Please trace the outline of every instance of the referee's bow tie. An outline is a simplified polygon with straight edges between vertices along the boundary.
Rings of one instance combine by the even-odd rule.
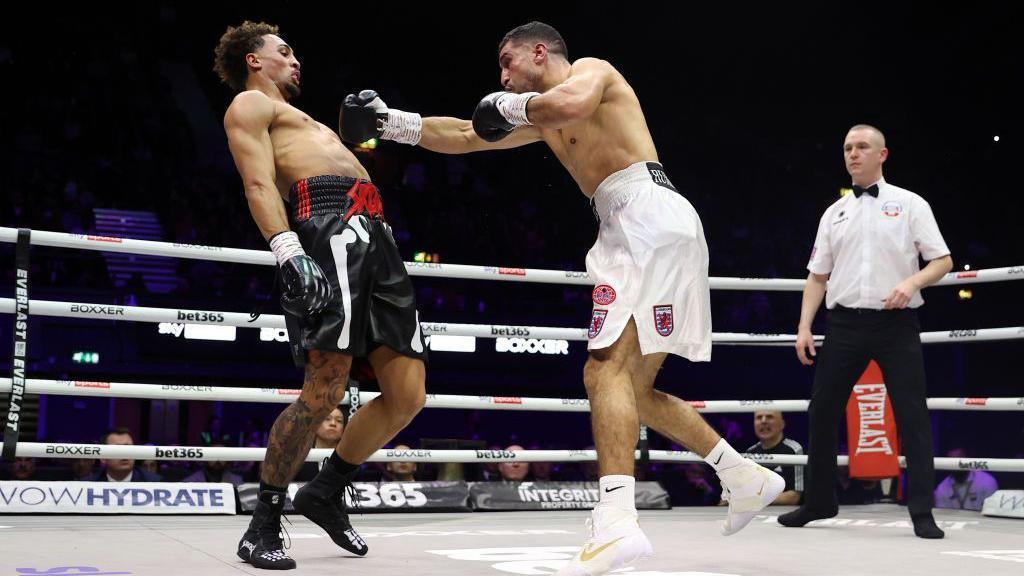
[[[866,194],[876,198],[878,197],[879,189],[877,184],[874,184],[866,188],[855,185],[853,187],[853,191],[854,195],[858,198],[864,194]]]

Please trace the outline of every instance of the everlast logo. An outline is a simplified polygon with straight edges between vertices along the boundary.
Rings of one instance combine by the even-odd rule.
[[[495,336],[529,336],[530,332],[528,328],[511,326],[491,326],[491,334]]]
[[[155,450],[155,458],[203,458],[203,448],[173,448],[167,449],[156,447]]]
[[[587,278],[588,276],[587,272],[571,271],[565,271],[565,277],[571,279]]]
[[[515,452],[506,450],[476,450],[476,457],[479,459],[515,459],[516,456]]]
[[[162,385],[161,390],[192,392],[213,392],[213,386],[199,386],[177,385]]]
[[[390,458],[392,457],[397,458],[408,458],[412,457],[419,458],[431,458],[431,450],[386,450],[386,456]]]
[[[977,334],[977,330],[973,329],[968,330],[953,330],[949,331],[949,338],[964,338],[975,337]]]
[[[984,461],[958,461],[958,468],[966,470],[988,470],[989,468],[988,463]]]
[[[47,445],[45,453],[49,455],[86,456],[99,456],[101,451],[100,447],[78,445]]]
[[[856,401],[860,419],[859,424],[859,435],[855,453],[884,453],[892,456],[893,452],[887,433],[885,419],[885,410],[886,394],[884,385],[863,384],[855,386]]]
[[[177,319],[183,321],[206,322],[213,322],[222,323],[225,319],[224,315],[220,313],[202,312],[186,312],[179,310],[177,313]]]
[[[124,316],[125,311],[123,307],[115,306],[109,306],[85,304],[71,304],[71,312],[76,313],[99,314],[111,316]]]

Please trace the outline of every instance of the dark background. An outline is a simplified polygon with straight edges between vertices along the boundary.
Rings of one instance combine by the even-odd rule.
[[[159,3],[38,9],[0,23],[0,225],[79,233],[95,231],[94,208],[150,211],[158,217],[164,241],[267,249],[250,217],[220,122],[232,95],[212,71],[213,48],[225,27],[249,19],[277,22],[303,64],[303,95],[293,103],[331,127],[344,94],[373,87],[396,109],[468,117],[479,97],[498,88],[497,42],[509,28],[536,18],[561,30],[572,58],[595,56],[612,62],[636,88],[667,173],[704,219],[713,276],[802,278],[819,217],[848,182],[840,150],[846,130],[855,123],[873,123],[885,132],[891,154],[884,168],[887,181],[917,192],[930,202],[958,269],[1021,265],[1021,79],[1024,61],[1009,3],[971,3],[969,9],[916,4],[831,6],[809,3],[707,7],[633,4],[626,13],[609,6],[570,2],[539,8],[458,3],[387,7],[377,4],[282,2],[239,6]],[[359,156],[383,191],[385,209],[407,261],[417,250],[440,254],[441,262],[580,270],[597,231],[585,199],[543,144],[505,152],[449,157],[385,142],[375,152]],[[283,344],[257,342],[257,330],[240,329],[238,343],[180,341],[157,334],[153,325],[36,317],[31,326],[31,377],[276,387],[299,386]],[[32,298],[245,312],[268,296],[273,278],[271,268],[182,260],[173,265],[180,282],[170,293],[154,293],[139,279],[118,287],[100,253],[34,247]],[[39,438],[83,442],[135,412],[139,442],[194,443],[211,413],[220,416],[239,444],[245,428],[269,427],[280,405],[133,402],[53,397],[41,400]],[[548,326],[585,326],[590,316],[589,291],[578,287],[415,278],[422,320]],[[572,342],[569,357],[496,354],[490,340],[478,340],[478,354],[433,353],[428,371],[429,393],[581,397],[585,344]],[[716,347],[709,365],[669,359],[658,386],[690,399],[807,398],[814,370],[799,366],[791,348]],[[401,439],[414,445],[421,437],[482,438],[489,443],[576,447],[591,443],[586,415],[426,410]],[[1019,340],[992,343],[931,345],[925,348],[930,397],[1020,396]],[[1023,325],[1019,282],[973,285],[973,300],[962,301],[956,288],[929,288],[921,315],[924,331]],[[1019,412],[974,414],[934,412],[937,450],[963,444],[978,457],[1024,456],[1024,421]],[[713,292],[715,332],[794,332],[799,312],[798,293]],[[754,441],[749,414],[710,418],[742,448]],[[13,292],[13,248],[0,245],[3,297]],[[74,349],[101,352],[98,366],[71,364]],[[792,414],[787,432],[806,444],[804,416]],[[177,414],[165,426],[155,412],[171,406]],[[10,320],[1,321],[0,338],[10,342]]]

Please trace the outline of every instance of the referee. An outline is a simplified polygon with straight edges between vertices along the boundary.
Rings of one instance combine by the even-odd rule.
[[[785,527],[800,527],[811,521],[835,516],[839,511],[835,490],[838,425],[853,386],[873,358],[879,363],[890,396],[907,463],[909,511],[917,537],[938,539],[945,536],[932,517],[934,473],[932,434],[926,403],[925,376],[916,310],[923,302],[919,291],[935,282],[952,269],[952,259],[927,202],[916,194],[885,182],[881,168],[888,156],[883,133],[871,125],[856,125],[849,130],[844,143],[845,164],[854,184],[853,191],[830,206],[821,219],[808,268],[810,272],[803,294],[796,349],[801,364],[811,365],[816,354],[810,325],[824,297],[828,310],[826,335],[813,384],[809,413],[809,457],[803,506],[778,518]],[[919,256],[929,263],[920,271]]]

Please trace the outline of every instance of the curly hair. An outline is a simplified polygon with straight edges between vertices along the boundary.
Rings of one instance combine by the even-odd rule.
[[[246,55],[260,49],[264,42],[262,37],[268,34],[279,35],[279,30],[277,26],[263,22],[246,21],[236,27],[229,27],[221,37],[215,50],[214,69],[223,83],[236,91],[244,91],[248,73],[248,68],[245,59]]]

